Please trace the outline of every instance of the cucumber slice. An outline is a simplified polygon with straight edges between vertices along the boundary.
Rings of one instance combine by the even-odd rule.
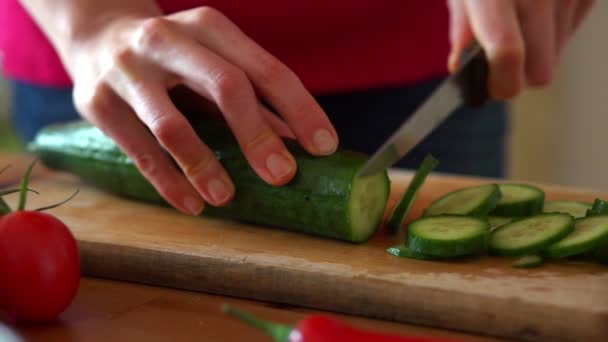
[[[562,258],[570,256],[579,255],[592,251],[599,247],[601,243],[608,240],[608,215],[602,216],[593,216],[575,220],[574,229],[569,235],[548,247],[544,252],[547,257],[556,258]]]
[[[408,258],[420,260],[436,260],[440,258],[416,252],[406,246],[402,245],[400,246],[389,247],[387,250],[388,253],[395,256]]]
[[[590,203],[575,201],[565,201],[545,201],[543,208],[543,212],[548,213],[552,213],[556,212],[567,213],[571,215],[576,218],[581,218],[585,216],[588,210],[592,208],[592,206]]]
[[[538,214],[542,212],[544,201],[545,203],[545,193],[541,188],[526,184],[499,184],[498,186],[500,190],[500,200],[491,214],[494,216],[530,216]]]
[[[543,263],[543,258],[538,255],[528,255],[519,258],[512,263],[512,266],[516,268],[533,268],[541,266]]]
[[[517,220],[502,226],[493,231],[490,237],[490,250],[496,254],[507,256],[518,256],[531,254],[535,254],[552,244],[560,240],[574,230],[574,219],[571,215],[563,213],[546,213]]]
[[[489,230],[489,223],[484,219],[473,217],[457,215],[445,215],[425,217],[418,219],[410,224],[408,231],[408,248],[414,252],[426,255],[440,257],[453,257],[483,253],[486,249]]]
[[[492,231],[499,227],[511,222],[516,219],[512,217],[492,216],[488,216],[487,219],[490,225],[490,230]]]
[[[387,230],[390,232],[395,232],[401,227],[415,200],[419,191],[428,175],[438,165],[438,161],[431,155],[427,155],[419,167],[399,203],[392,214],[387,223]]]
[[[425,211],[424,216],[432,216],[448,214],[452,215],[484,216],[493,210],[500,199],[500,192],[497,184],[486,184],[484,185],[469,187],[453,191],[443,196],[432,203]]]
[[[604,215],[608,214],[608,202],[600,199],[595,199],[593,203],[591,208],[586,212],[585,216],[589,217],[590,216],[600,215]]]

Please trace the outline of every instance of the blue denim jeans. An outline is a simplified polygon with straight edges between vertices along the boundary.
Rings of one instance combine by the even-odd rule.
[[[505,140],[507,124],[507,105],[501,102],[494,102],[480,109],[459,109],[395,166],[416,169],[428,152],[432,154],[440,161],[437,171],[468,175],[491,177],[504,177]],[[387,139],[409,114],[411,114],[442,80],[436,79],[419,85],[404,87],[318,96],[317,100],[327,113],[338,131],[342,147],[371,154]],[[25,141],[30,141],[41,127],[53,123],[69,121],[80,118],[72,102],[72,89],[41,87],[13,80],[13,120],[15,128]]]

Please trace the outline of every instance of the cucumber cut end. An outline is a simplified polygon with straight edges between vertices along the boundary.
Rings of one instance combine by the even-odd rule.
[[[390,191],[390,183],[387,172],[367,177],[356,178],[353,180],[349,204],[349,215],[350,219],[352,242],[363,242],[371,238],[382,222],[386,208]]]
[[[424,217],[415,221],[409,226],[408,233],[408,246],[412,251],[426,255],[438,257],[453,257],[477,254],[485,252],[487,243],[487,238],[489,230],[489,222],[480,218],[458,215],[439,215],[441,216]]]
[[[495,216],[531,216],[541,213],[543,208],[545,197],[544,191],[538,187],[527,184],[520,184],[516,183],[512,184],[498,184],[501,193],[501,197],[491,214]]]

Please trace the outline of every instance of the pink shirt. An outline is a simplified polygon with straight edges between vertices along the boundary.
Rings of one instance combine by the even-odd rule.
[[[211,5],[223,12],[251,37],[295,71],[311,91],[318,93],[408,84],[446,74],[446,60],[449,49],[448,34],[448,14],[445,0],[362,0],[340,1],[317,0],[295,1],[276,0],[256,1],[228,0],[157,0],[166,14],[202,5]],[[17,0],[0,0],[0,49],[3,53],[3,71],[8,77],[41,85],[70,86],[72,82],[51,45]]]

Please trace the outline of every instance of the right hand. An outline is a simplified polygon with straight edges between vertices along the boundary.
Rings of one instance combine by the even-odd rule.
[[[196,215],[202,211],[206,202],[219,207],[230,202],[235,194],[235,187],[229,176],[208,146],[201,141],[185,118],[171,102],[168,91],[178,85],[184,85],[215,104],[227,121],[251,166],[260,177],[269,184],[280,186],[290,181],[298,169],[295,161],[278,135],[282,132],[293,134],[304,148],[313,155],[329,155],[337,149],[338,135],[321,108],[292,71],[248,37],[232,22],[216,10],[209,7],[201,7],[169,15],[148,18],[121,17],[111,20],[100,31],[81,37],[70,50],[68,61],[74,83],[74,100],[80,113],[115,141],[167,201],[182,212]],[[285,121],[278,119],[263,106],[258,96],[270,104]],[[182,171],[178,170],[164,152],[168,152]]]

